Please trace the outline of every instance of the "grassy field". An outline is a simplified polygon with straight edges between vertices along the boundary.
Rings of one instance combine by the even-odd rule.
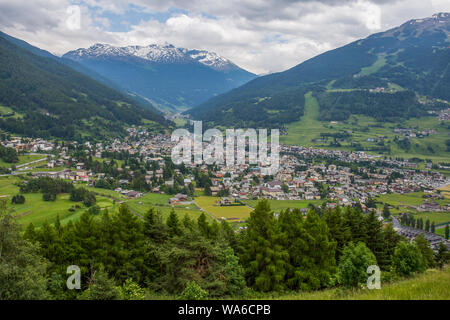
[[[381,290],[375,290],[362,289],[358,290],[347,290],[333,289],[315,292],[308,292],[295,294],[283,295],[273,299],[288,300],[450,300],[450,291],[448,288],[450,285],[450,266],[442,270],[431,269],[426,272],[415,277],[390,284],[381,285]],[[272,297],[266,297],[263,299],[269,299]]]
[[[161,212],[164,219],[168,216],[172,209],[177,213],[180,219],[181,219],[186,215],[196,220],[200,216],[202,212],[194,204],[178,205],[172,206],[168,204],[169,200],[172,196],[171,195],[150,193],[140,198],[127,201],[126,203],[129,207],[129,208],[143,216],[152,206]]]
[[[307,208],[310,203],[317,206],[322,204],[323,200],[268,200],[270,204],[272,210],[276,212],[279,212],[288,208]],[[254,208],[259,200],[248,200],[244,202]]]
[[[21,165],[27,163],[37,160],[42,159],[44,159],[48,156],[42,155],[20,155],[18,156],[19,160],[17,163],[7,163],[2,160],[0,160],[0,167],[10,168],[12,165],[18,166],[16,165]]]
[[[61,223],[64,224],[71,220],[78,219],[81,214],[88,209],[80,202],[74,202],[69,200],[69,194],[59,194],[56,201],[43,201],[41,193],[30,193],[24,195],[27,201],[23,204],[17,205],[13,205],[9,203],[8,207],[14,216],[18,219],[19,223],[26,225],[32,223],[36,226],[42,225],[46,220],[53,224],[58,213],[60,215]],[[111,213],[116,209],[118,205],[114,204],[112,200],[102,197],[97,197],[97,204],[101,209],[107,208]],[[72,212],[68,209],[77,205],[81,207]]]
[[[73,202],[69,200],[69,194],[59,194],[56,201],[43,201],[42,197],[42,193],[30,193],[24,194],[26,200],[24,204],[11,204],[10,200],[12,196],[19,193],[19,188],[14,184],[20,181],[20,178],[16,176],[0,177],[0,198],[6,199],[8,211],[16,217],[20,223],[26,225],[32,222],[36,226],[40,226],[46,219],[52,224],[55,220],[58,213],[63,224],[64,224],[71,220],[77,219],[87,208],[80,202]],[[106,208],[111,211],[115,210],[117,207],[111,199],[105,197],[97,196],[97,201],[96,205],[103,209]],[[72,212],[68,209],[77,205],[81,207]]]
[[[128,198],[119,193],[118,193],[113,190],[106,189],[100,188],[91,187],[87,186],[84,186],[86,189],[95,193],[98,195],[112,198],[118,201],[123,201],[128,199]]]
[[[450,212],[420,212],[415,210],[410,207],[413,206],[417,206],[424,202],[425,199],[421,197],[425,194],[422,192],[414,192],[416,193],[402,194],[388,194],[377,197],[377,201],[388,204],[396,208],[390,210],[392,214],[396,215],[401,212],[408,212],[414,215],[415,218],[422,218],[424,222],[428,219],[436,224],[450,222]],[[450,203],[450,199],[445,199],[443,200],[432,200],[442,205]],[[383,204],[379,204],[378,207],[382,209]]]
[[[196,196],[195,201],[200,207],[213,215],[218,219],[224,218],[229,219],[244,220],[248,218],[252,209],[246,206],[220,206],[215,204],[221,199],[218,197],[214,197],[202,196],[197,198]]]
[[[369,153],[408,158],[414,158],[429,159],[436,163],[441,162],[448,162],[450,155],[446,150],[446,141],[450,133],[448,127],[448,123],[442,123],[435,117],[426,117],[415,119],[406,120],[398,123],[381,123],[370,117],[357,115],[352,115],[348,120],[335,123],[319,121],[319,106],[317,100],[313,97],[312,93],[305,94],[305,108],[304,115],[300,120],[287,125],[288,134],[280,137],[280,143],[335,149],[365,151]],[[397,127],[412,128],[417,130],[432,129],[438,130],[439,134],[435,134],[422,138],[410,138],[411,148],[407,151],[402,149],[393,141],[396,135],[392,130]],[[341,147],[330,146],[331,138],[327,142],[319,141],[312,141],[320,138],[320,133],[350,133],[352,137],[344,141],[340,141]],[[380,137],[385,137],[385,146],[390,148],[390,152],[384,151],[376,151],[381,147],[376,140]],[[361,145],[359,147],[352,146],[352,143]]]

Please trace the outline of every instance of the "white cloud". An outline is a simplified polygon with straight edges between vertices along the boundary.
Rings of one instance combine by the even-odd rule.
[[[439,11],[450,11],[448,0],[399,0],[395,1],[355,0],[337,1],[339,0],[305,1],[285,0],[240,0],[218,1],[196,0],[189,1],[173,0],[118,0],[114,1],[98,0],[71,1],[67,0],[0,0],[0,29],[5,32],[51,52],[59,54],[81,47],[87,47],[97,42],[108,43],[119,46],[132,44],[171,43],[178,46],[211,50],[225,56],[244,68],[257,73],[264,73],[284,70],[320,53],[332,49],[373,33],[396,26],[410,19],[428,16]],[[137,21],[125,32],[113,32],[107,31],[112,22],[100,14],[105,12],[124,14],[130,4],[138,5],[144,12],[163,13],[174,8],[185,10],[186,14],[173,13],[167,20],[162,22],[155,19]],[[69,15],[66,9],[77,2],[80,6],[81,12],[80,28],[73,28],[73,24],[68,23]],[[97,10],[90,10],[93,6]]]

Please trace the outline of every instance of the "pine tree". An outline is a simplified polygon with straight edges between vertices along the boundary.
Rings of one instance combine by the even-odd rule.
[[[117,300],[121,298],[120,290],[115,284],[114,280],[110,278],[105,270],[101,268],[95,272],[92,280],[92,284],[80,295],[80,300]]]
[[[161,212],[154,209],[155,208],[150,208],[144,216],[144,235],[150,239],[157,243],[161,243],[167,240],[169,234],[168,231],[168,227],[164,224]]]
[[[367,235],[366,225],[364,222],[365,218],[361,210],[354,208],[346,207],[344,215],[345,219],[345,223],[347,227],[348,227],[350,231],[351,237],[350,241],[355,243],[362,242],[366,243]]]
[[[168,231],[171,236],[177,236],[181,235],[181,226],[179,222],[178,216],[174,210],[172,209],[167,219],[166,224],[168,228]]]
[[[423,261],[425,268],[431,268],[435,265],[434,258],[433,254],[434,255],[433,251],[430,246],[429,243],[422,234],[421,234],[414,239],[416,245],[419,249],[422,255]]]
[[[281,233],[277,222],[267,200],[263,199],[258,202],[255,209],[250,215],[248,222],[248,230],[243,240],[244,252],[242,257],[242,261],[246,274],[247,281],[250,286],[259,291],[266,291],[279,290],[284,287],[284,278],[286,274],[289,257],[288,253],[281,245]]]
[[[335,258],[338,262],[341,254],[342,254],[343,248],[347,245],[351,238],[349,227],[346,225],[345,220],[344,213],[340,207],[336,207],[335,209],[326,211],[324,215],[324,219],[327,224],[329,231],[329,237],[330,241],[336,241],[336,253]]]
[[[384,204],[383,210],[383,214],[382,212],[384,218],[387,219],[389,218],[391,214],[390,213],[389,206],[388,204]]]
[[[431,233],[435,233],[435,223],[434,220],[431,224]]]
[[[398,234],[394,229],[393,225],[390,223],[383,228],[384,248],[383,247],[384,253],[382,257],[382,260],[378,262],[381,269],[384,270],[389,270],[392,263],[392,257],[394,253],[397,244],[404,238]]]
[[[443,243],[445,242],[440,242],[439,245],[438,251],[435,255],[435,261],[438,267],[442,269],[450,260],[450,252],[449,252],[446,244]]]
[[[449,238],[449,225],[448,223],[445,227],[445,239],[448,240]]]
[[[430,231],[430,221],[428,218],[426,221],[425,227],[425,231],[428,232]]]
[[[372,211],[366,216],[365,223],[367,234],[367,238],[365,243],[371,252],[375,255],[377,261],[381,266],[382,261],[386,261],[384,256],[385,252],[384,247],[384,236],[382,228],[383,226],[382,222],[378,220],[378,217],[374,211]]]

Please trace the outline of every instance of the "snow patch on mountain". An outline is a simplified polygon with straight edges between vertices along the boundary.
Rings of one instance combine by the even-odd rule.
[[[158,63],[184,63],[197,62],[218,71],[226,71],[232,69],[239,68],[229,60],[213,52],[202,50],[191,50],[176,47],[170,44],[161,45],[153,44],[146,46],[137,46],[117,47],[106,44],[95,44],[87,49],[81,48],[67,53],[65,56],[76,60],[86,58],[128,57],[134,57]]]

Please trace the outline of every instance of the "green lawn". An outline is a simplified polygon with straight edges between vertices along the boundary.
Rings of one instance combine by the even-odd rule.
[[[215,216],[218,219],[224,218],[231,219],[243,220],[247,219],[252,211],[253,210],[246,206],[220,206],[215,203],[221,199],[218,197],[201,196],[195,198],[195,202],[203,209]]]

